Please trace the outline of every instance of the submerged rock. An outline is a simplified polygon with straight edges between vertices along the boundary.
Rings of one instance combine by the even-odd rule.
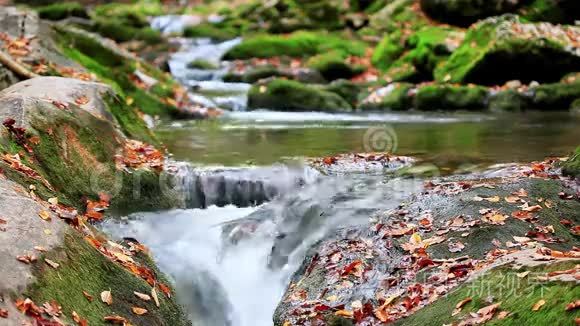
[[[570,71],[580,71],[580,48],[577,41],[580,34],[580,28],[573,26],[560,26],[547,23],[538,23],[534,24],[522,22],[518,16],[506,15],[505,16],[489,18],[470,27],[462,44],[443,65],[439,66],[435,71],[436,81],[462,83],[475,83],[489,85],[497,85],[516,79],[526,83],[535,80],[541,82],[553,82],[557,81]]]

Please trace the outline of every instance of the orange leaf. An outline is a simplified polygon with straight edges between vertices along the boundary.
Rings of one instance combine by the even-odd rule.
[[[544,304],[545,306],[546,301],[543,299],[540,300],[533,305],[532,310],[533,311],[539,311]]]
[[[133,313],[140,316],[146,314],[148,312],[147,309],[142,308],[138,307],[132,307],[132,309]]]

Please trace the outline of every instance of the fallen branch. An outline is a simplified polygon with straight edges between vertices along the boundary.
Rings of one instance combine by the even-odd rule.
[[[1,64],[13,72],[18,76],[27,79],[33,78],[39,76],[23,66],[12,58],[12,57],[0,50],[0,64]]]

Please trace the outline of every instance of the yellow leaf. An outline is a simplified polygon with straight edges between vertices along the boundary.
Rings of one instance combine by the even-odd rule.
[[[113,301],[112,295],[110,290],[108,291],[103,291],[101,294],[101,298],[102,302],[107,303],[105,304],[110,305],[114,302]]]
[[[335,315],[344,317],[351,318],[353,317],[353,312],[345,310],[339,310],[335,312]]]
[[[50,221],[51,219],[50,213],[46,211],[42,210],[44,211],[39,212],[38,214],[42,219],[46,221]]]
[[[423,241],[422,240],[421,236],[417,233],[413,233],[413,235],[411,237],[410,242],[414,244],[419,244]]]
[[[57,263],[49,259],[45,258],[44,260],[46,264],[50,266],[55,269],[57,269],[60,265]]]
[[[157,307],[161,306],[160,305],[159,301],[155,287],[153,287],[151,291],[151,296],[153,299]]]
[[[533,305],[532,310],[533,311],[537,311],[541,309],[541,307],[547,302],[543,299],[540,300]]]
[[[134,103],[134,99],[131,97],[127,97],[126,100],[126,104],[130,106],[131,105]]]
[[[132,307],[132,310],[134,314],[139,315],[143,315],[147,313],[148,311],[148,310],[143,308],[137,307]]]
[[[54,197],[53,198],[49,198],[48,201],[51,205],[58,205],[58,198]]]

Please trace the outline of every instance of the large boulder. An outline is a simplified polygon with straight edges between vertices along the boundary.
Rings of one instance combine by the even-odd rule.
[[[515,11],[521,5],[526,1],[522,0],[420,0],[421,9],[431,17],[439,21],[457,25],[468,26],[477,20],[485,18]]]
[[[123,156],[131,151],[132,142],[127,137],[136,138],[156,144],[154,137],[134,110],[121,101],[107,85],[59,77],[39,77],[18,83],[0,92],[0,119],[5,126],[0,138],[0,145],[6,153],[20,155],[12,160],[0,162],[6,174],[23,185],[34,184],[41,198],[48,199],[58,193],[62,201],[72,206],[83,208],[83,198],[97,198],[100,192],[107,192],[111,195],[113,206],[131,210],[169,208],[177,205],[173,192],[164,197],[157,171],[148,169],[132,171],[129,165],[127,170],[119,170],[125,166]],[[141,190],[137,199],[133,193],[133,185],[139,185]],[[158,153],[157,164],[154,169],[162,168],[162,155]]]
[[[363,225],[344,228],[314,245],[295,274],[274,315],[274,324],[376,325],[387,322],[397,322],[402,325],[423,325],[430,322],[438,324],[473,324],[474,319],[482,317],[476,310],[488,305],[499,303],[487,317],[491,319],[497,310],[507,311],[505,322],[524,324],[557,323],[563,320],[573,321],[577,313],[563,314],[566,305],[576,299],[570,292],[576,287],[573,267],[580,259],[577,231],[573,226],[580,222],[580,203],[565,179],[558,175],[552,161],[527,165],[515,166],[462,178],[432,180],[394,209],[372,215],[371,221]],[[518,294],[505,291],[506,283],[496,284],[506,275],[524,283],[509,283]],[[529,313],[532,306],[541,299],[547,299],[541,313]],[[540,289],[550,287],[549,297]],[[472,302],[459,304],[469,296]],[[510,267],[519,268],[517,277]]]
[[[471,82],[480,84],[499,85],[511,80],[549,82],[557,81],[570,71],[580,71],[580,47],[577,40],[580,35],[580,28],[575,26],[559,26],[546,23],[539,23],[535,24],[522,22],[518,16],[506,15],[487,19],[470,27],[462,44],[443,65],[439,66],[435,71],[435,80],[444,82],[467,83]]]

